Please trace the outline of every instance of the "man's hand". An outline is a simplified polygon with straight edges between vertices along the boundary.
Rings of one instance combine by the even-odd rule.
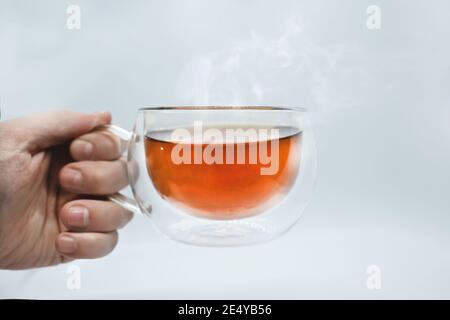
[[[95,127],[110,123],[111,119],[110,113],[84,114],[67,111],[60,111],[12,120],[0,123],[0,268],[19,269],[53,265],[77,258],[96,258],[106,255],[115,247],[118,238],[117,229],[125,225],[132,217],[132,213],[113,203],[106,200],[103,196],[113,194],[128,184],[125,164],[120,158],[121,152],[120,141],[111,134],[104,132],[91,132]]]

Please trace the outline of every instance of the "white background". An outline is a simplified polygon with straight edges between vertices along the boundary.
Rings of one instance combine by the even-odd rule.
[[[254,0],[49,1],[0,0],[0,94],[3,120],[39,111],[64,108],[86,111],[111,110],[116,124],[130,129],[137,108],[150,105],[206,103],[213,104],[260,104],[306,106],[311,112],[319,154],[317,192],[299,223],[286,235],[268,244],[238,248],[201,248],[174,243],[158,233],[147,218],[138,216],[120,234],[120,242],[116,250],[103,260],[71,262],[81,268],[81,290],[67,290],[67,265],[28,271],[0,271],[0,297],[7,298],[280,298],[450,298],[450,17],[450,3],[445,0],[258,1]],[[66,29],[66,9],[72,3],[81,7],[81,30]],[[373,3],[382,8],[381,30],[368,30],[366,8]],[[368,290],[366,268],[374,264],[382,269],[382,286],[381,290]]]

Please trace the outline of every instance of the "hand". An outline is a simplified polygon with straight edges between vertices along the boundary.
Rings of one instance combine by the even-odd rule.
[[[123,227],[132,217],[132,213],[113,203],[106,200],[103,196],[114,193],[126,186],[128,181],[124,162],[120,159],[121,151],[120,141],[111,134],[104,132],[90,132],[97,126],[111,123],[110,113],[84,114],[68,111],[60,111],[7,121],[0,123],[0,268],[19,269],[48,266],[79,258],[96,258],[106,255],[115,247],[118,237],[117,229]]]

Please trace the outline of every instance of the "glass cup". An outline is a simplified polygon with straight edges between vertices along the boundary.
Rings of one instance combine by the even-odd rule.
[[[185,243],[204,246],[232,246],[253,244],[268,241],[287,231],[300,217],[312,195],[316,172],[316,152],[313,134],[306,110],[301,108],[241,106],[229,106],[225,107],[210,106],[206,107],[153,107],[140,109],[132,133],[111,124],[100,129],[114,133],[127,143],[127,168],[133,199],[120,194],[111,195],[109,199],[131,210],[141,212],[151,217],[157,228],[169,238]]]

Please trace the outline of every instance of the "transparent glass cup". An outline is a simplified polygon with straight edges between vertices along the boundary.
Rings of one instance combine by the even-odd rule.
[[[232,246],[253,244],[268,241],[284,233],[299,219],[312,196],[316,172],[316,149],[311,126],[306,109],[300,108],[240,106],[211,107],[151,107],[138,110],[137,118],[133,131],[129,132],[114,125],[105,126],[99,129],[112,132],[127,143],[127,169],[133,200],[121,194],[110,195],[110,199],[130,210],[141,212],[149,216],[160,231],[171,239],[190,244],[204,246]]]

